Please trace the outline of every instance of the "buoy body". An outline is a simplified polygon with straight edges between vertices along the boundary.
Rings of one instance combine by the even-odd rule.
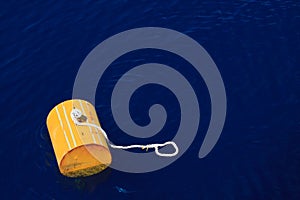
[[[48,129],[60,172],[66,176],[72,177],[87,176],[95,174],[105,169],[111,164],[112,158],[105,138],[100,131],[95,128],[87,126],[78,126],[72,121],[70,113],[75,108],[79,109],[82,111],[86,121],[100,126],[100,125],[94,106],[88,102],[83,100],[69,100],[59,104],[52,109],[48,115],[47,120],[47,125]]]

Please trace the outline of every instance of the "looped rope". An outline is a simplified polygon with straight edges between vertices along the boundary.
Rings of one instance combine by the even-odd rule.
[[[168,141],[162,144],[156,144],[138,145],[139,144],[126,146],[116,145],[114,144],[109,140],[107,135],[105,131],[99,126],[98,125],[86,122],[87,121],[87,117],[83,115],[79,109],[74,108],[71,112],[71,118],[76,125],[83,126],[88,126],[93,127],[101,131],[101,132],[105,138],[108,142],[109,145],[113,148],[117,149],[121,149],[126,150],[124,149],[140,148],[148,150],[150,148],[154,148],[157,155],[163,157],[172,157],[177,155],[179,151],[178,147],[175,142],[171,141]],[[175,150],[173,153],[160,153],[159,151],[159,147],[167,146],[168,145],[172,145]]]

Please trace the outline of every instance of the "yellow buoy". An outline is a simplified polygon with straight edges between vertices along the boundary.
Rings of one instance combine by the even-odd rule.
[[[59,169],[62,174],[70,177],[87,176],[95,174],[105,169],[111,164],[112,158],[105,138],[99,130],[93,127],[87,126],[78,126],[73,122],[70,114],[74,109],[78,109],[82,111],[82,115],[81,119],[77,119],[88,123],[92,123],[100,127],[100,125],[94,106],[88,102],[83,100],[68,100],[57,105],[51,110],[47,118],[47,126],[56,157]]]

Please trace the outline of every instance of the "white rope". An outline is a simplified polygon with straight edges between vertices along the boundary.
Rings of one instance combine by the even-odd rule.
[[[157,155],[163,157],[172,157],[177,155],[179,151],[179,150],[175,142],[171,141],[166,142],[162,144],[156,144],[138,145],[140,144],[126,146],[116,145],[111,142],[108,137],[105,131],[99,126],[95,124],[89,123],[86,122],[87,118],[83,115],[79,109],[74,108],[71,112],[71,118],[76,125],[83,126],[88,126],[93,127],[101,131],[101,132],[105,138],[108,142],[109,145],[113,148],[117,149],[121,149],[126,150],[124,149],[140,148],[148,150],[150,148],[154,148]],[[158,148],[160,147],[167,146],[167,145],[171,145],[174,147],[175,151],[176,152],[170,153],[160,153]]]

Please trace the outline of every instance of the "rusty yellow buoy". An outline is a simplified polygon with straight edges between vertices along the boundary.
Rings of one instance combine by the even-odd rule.
[[[81,110],[83,115],[79,120],[85,121],[89,123],[92,123],[100,127],[100,125],[94,106],[86,101],[77,99],[79,100],[70,100],[60,103],[51,110],[47,118],[47,125],[51,140],[54,150],[60,172],[66,176],[72,177],[87,176],[95,174],[107,168],[111,163],[112,159],[106,139],[98,129],[88,126],[79,126],[74,123],[73,122],[70,114],[73,109],[77,109]]]

